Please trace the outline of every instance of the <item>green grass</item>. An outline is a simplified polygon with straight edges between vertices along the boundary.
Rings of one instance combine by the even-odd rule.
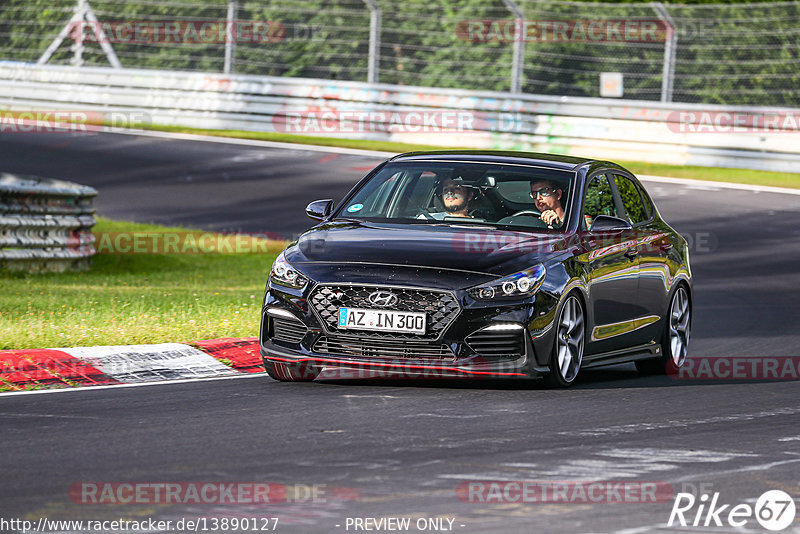
[[[0,349],[13,349],[196,341],[224,337],[252,337],[258,335],[259,313],[268,271],[283,242],[271,242],[267,253],[215,254],[102,254],[95,256],[88,272],[29,274],[0,271]],[[158,226],[116,222],[100,219],[94,232],[168,232],[177,230]]]
[[[790,173],[728,168],[674,165],[626,161],[615,161],[635,174],[644,174],[682,178],[793,188],[800,188],[800,173]],[[237,130],[223,130],[201,129],[173,126],[151,125],[145,129],[183,133],[270,141],[361,149],[399,153],[423,150],[461,149],[465,147],[449,147],[354,139],[330,138],[271,132],[261,132]]]
[[[226,130],[193,128],[180,126],[147,125],[141,127],[145,129],[180,133],[249,139],[278,142],[349,148],[397,153],[425,150],[441,150],[451,148],[464,148],[462,147],[445,147],[433,145],[416,144],[360,139],[349,139],[333,137],[323,137],[275,132],[263,132],[243,130]]]
[[[455,147],[355,139],[332,138],[273,132],[263,132],[243,130],[205,129],[178,126],[172,126],[153,124],[135,124],[136,128],[160,131],[245,139],[369,150],[396,153],[400,153],[425,150],[461,149],[465,147]],[[635,174],[651,175],[778,187],[793,188],[800,188],[800,173],[790,173],[731,168],[675,165],[632,161],[615,161]],[[12,115],[22,112],[11,112]]]
[[[789,173],[730,168],[685,166],[638,162],[616,161],[621,165],[637,175],[651,175],[725,182],[789,188],[800,188],[800,173]]]

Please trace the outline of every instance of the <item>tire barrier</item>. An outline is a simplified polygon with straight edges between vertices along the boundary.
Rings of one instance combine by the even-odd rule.
[[[5,269],[38,272],[42,271],[59,272],[72,269],[82,270],[88,269],[91,256],[95,254],[94,237],[90,229],[95,225],[93,201],[98,192],[90,187],[60,180],[1,173],[0,178],[0,266]]]
[[[444,146],[553,152],[610,160],[747,168],[795,173],[800,163],[800,110],[792,108],[745,107],[667,103],[609,98],[567,97],[376,84],[331,80],[171,71],[55,66],[0,62],[0,110],[0,133],[64,130],[83,132],[102,130],[101,124],[128,128],[152,125],[290,133],[315,136],[381,140]],[[34,115],[20,117],[23,110]]]

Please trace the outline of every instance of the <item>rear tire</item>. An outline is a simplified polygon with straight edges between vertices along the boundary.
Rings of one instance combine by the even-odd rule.
[[[691,315],[692,311],[691,304],[686,288],[682,285],[677,288],[672,297],[665,321],[665,326],[661,342],[662,354],[660,358],[635,361],[636,367],[639,372],[645,374],[664,374],[675,375],[684,364],[688,348],[691,326]]]
[[[572,294],[565,299],[555,324],[556,330],[556,335],[553,345],[553,352],[549,361],[550,372],[547,377],[550,386],[563,388],[571,386],[577,377],[581,366],[584,351],[585,331],[585,315],[582,303],[576,295]]]
[[[322,369],[306,363],[290,364],[279,362],[275,362],[268,360],[264,360],[265,369],[268,375],[275,380],[286,382],[309,382],[314,380],[320,373]]]

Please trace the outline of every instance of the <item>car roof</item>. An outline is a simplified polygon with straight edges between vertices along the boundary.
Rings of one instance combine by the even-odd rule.
[[[395,156],[389,160],[393,162],[408,161],[419,161],[443,159],[449,161],[480,162],[522,164],[539,166],[562,170],[576,171],[578,167],[588,164],[597,162],[597,160],[564,155],[528,152],[489,150],[443,150],[439,151],[423,151],[406,153]]]

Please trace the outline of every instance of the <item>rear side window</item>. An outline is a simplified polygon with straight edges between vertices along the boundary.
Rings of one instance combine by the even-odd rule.
[[[635,183],[642,199],[646,214],[648,220],[654,216],[655,209],[651,199],[647,192],[640,183]]]
[[[618,217],[618,215],[613,196],[608,179],[605,175],[598,175],[592,179],[587,188],[584,203],[584,219],[587,228],[591,227],[594,220],[598,215],[605,215]]]
[[[650,218],[650,214],[646,208],[639,190],[636,186],[633,181],[626,177],[615,174],[614,179],[622,201],[630,221],[634,225],[646,221]]]

